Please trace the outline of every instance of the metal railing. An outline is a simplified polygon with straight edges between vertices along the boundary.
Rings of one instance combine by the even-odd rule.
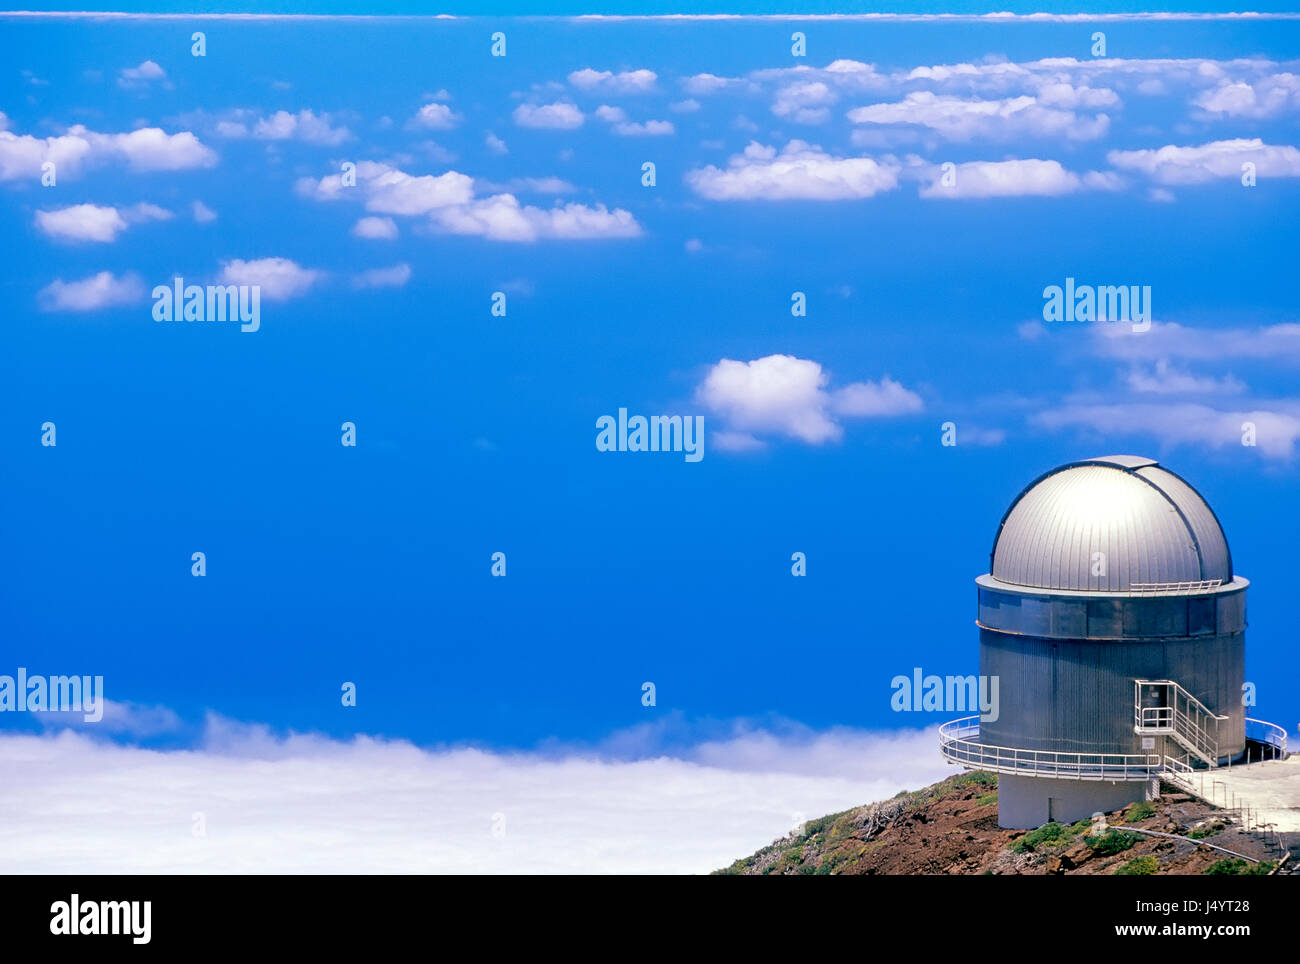
[[[1140,734],[1169,735],[1211,767],[1217,766],[1219,759],[1219,723],[1228,719],[1227,716],[1216,714],[1176,682],[1171,680],[1139,680],[1135,682],[1134,712],[1135,716],[1134,732]]]
[[[968,716],[939,726],[941,754],[951,763],[999,773],[1089,781],[1136,781],[1159,778],[1223,810],[1236,814],[1245,830],[1262,834],[1280,855],[1286,852],[1289,843],[1272,822],[1262,821],[1260,811],[1215,777],[1216,769],[1194,768],[1190,752],[1182,759],[1163,754],[1103,754],[1031,750],[994,746],[979,742],[979,716]],[[1286,729],[1267,721],[1246,717],[1247,729],[1254,725],[1259,735],[1248,737],[1256,742],[1274,748],[1279,759],[1287,757],[1288,743]]]
[[[1129,592],[1135,595],[1157,594],[1162,595],[1194,593],[1205,592],[1219,588],[1224,580],[1216,578],[1209,580],[1170,582],[1130,583]]]
[[[979,742],[979,716],[971,716],[940,725],[940,748],[943,755],[951,762],[994,772],[1087,781],[1131,781],[1148,780],[1159,775],[1164,767],[1164,757],[1159,754],[1114,754],[1067,752],[1000,747]]]
[[[1247,717],[1245,721],[1247,738],[1269,748],[1273,751],[1269,759],[1285,759],[1288,755],[1288,735],[1286,730],[1277,724],[1253,718]],[[1252,728],[1257,735],[1252,736]]]
[[[1193,768],[1184,762],[1171,758],[1166,759],[1167,766],[1162,779],[1219,809],[1235,815],[1244,830],[1260,834],[1268,845],[1275,849],[1280,857],[1287,852],[1287,844],[1285,838],[1277,832],[1275,823],[1261,820],[1259,809],[1230,789],[1223,781],[1215,779],[1212,771]],[[1270,728],[1275,724],[1258,721]]]

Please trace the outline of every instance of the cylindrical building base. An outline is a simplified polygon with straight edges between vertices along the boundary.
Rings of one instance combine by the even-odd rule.
[[[1090,817],[1093,813],[1119,810],[1133,802],[1156,799],[1159,789],[1158,780],[1119,782],[1065,780],[1000,774],[998,786],[998,825],[1010,829],[1034,829],[1052,820],[1062,823],[1071,823]]]

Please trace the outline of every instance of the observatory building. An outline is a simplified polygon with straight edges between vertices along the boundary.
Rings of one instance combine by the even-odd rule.
[[[1013,500],[997,528],[989,572],[977,578],[981,676],[999,679],[1000,707],[985,723],[975,716],[941,727],[941,750],[950,762],[999,773],[999,825],[1031,829],[1051,820],[1070,822],[1158,795],[1160,777],[1224,765],[1242,758],[1247,746],[1243,691],[1247,580],[1234,575],[1227,539],[1209,505],[1187,482],[1152,459],[1121,455],[1070,462],[1035,479]]]

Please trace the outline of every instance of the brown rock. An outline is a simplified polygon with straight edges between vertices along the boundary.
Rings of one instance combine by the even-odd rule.
[[[1079,842],[1070,847],[1062,853],[1060,860],[1065,869],[1072,869],[1081,865],[1091,858],[1093,851],[1085,842]]]

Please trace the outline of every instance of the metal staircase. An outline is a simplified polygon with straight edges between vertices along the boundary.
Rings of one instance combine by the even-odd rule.
[[[1142,735],[1171,737],[1190,754],[1211,768],[1219,766],[1219,724],[1230,717],[1216,714],[1173,680],[1139,680],[1135,681],[1135,733]]]

